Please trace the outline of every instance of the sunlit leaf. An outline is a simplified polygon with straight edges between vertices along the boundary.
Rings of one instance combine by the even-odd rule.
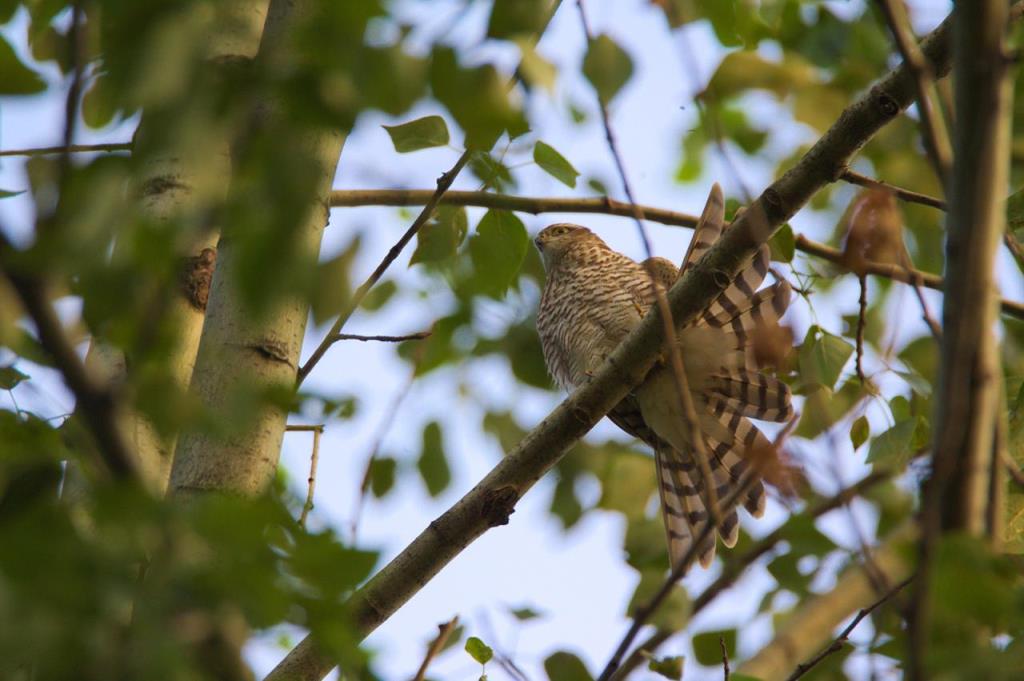
[[[519,68],[526,82],[535,87],[542,87],[550,93],[554,93],[558,71],[554,65],[542,57],[536,50],[531,42],[527,40],[518,40],[522,56]]]
[[[443,118],[433,115],[420,118],[403,124],[392,126],[382,125],[392,140],[395,150],[400,153],[405,153],[433,147],[448,145],[450,138],[448,128]]]
[[[467,639],[465,646],[465,650],[474,660],[483,665],[490,661],[493,657],[493,650],[488,646],[479,638],[474,636]]]
[[[575,188],[576,180],[580,173],[559,152],[549,145],[541,141],[537,141],[534,147],[533,156],[535,162],[549,174],[571,188]]]

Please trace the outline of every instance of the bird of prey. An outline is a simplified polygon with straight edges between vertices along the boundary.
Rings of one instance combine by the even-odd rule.
[[[548,226],[535,238],[547,275],[536,320],[547,368],[559,385],[569,391],[588,381],[622,340],[637,326],[655,300],[654,280],[666,290],[711,247],[723,230],[724,204],[721,189],[715,183],[681,269],[662,257],[639,263],[609,248],[599,237],[585,227],[564,223]],[[751,466],[747,455],[771,446],[749,418],[784,422],[792,412],[789,387],[775,377],[761,373],[753,348],[754,333],[761,324],[775,324],[787,308],[791,291],[784,279],[758,292],[769,267],[769,249],[764,245],[726,288],[692,323],[677,331],[677,339],[719,501],[728,497]],[[704,481],[694,457],[693,440],[681,409],[671,368],[661,361],[607,416],[623,430],[654,449],[659,491],[672,566],[677,568],[709,517],[704,500]],[[726,546],[732,547],[738,539],[738,520],[735,508],[721,508],[718,532]],[[762,482],[756,479],[741,501],[756,518],[764,513],[765,494]],[[699,548],[699,560],[706,568],[715,555],[715,533]]]

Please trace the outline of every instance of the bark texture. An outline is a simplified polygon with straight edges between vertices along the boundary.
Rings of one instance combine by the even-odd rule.
[[[166,132],[163,120],[144,114],[134,140],[135,150],[145,150],[133,190],[138,195],[144,214],[155,220],[202,220],[201,211],[223,201],[227,193],[231,172],[232,130],[204,130],[202,145]],[[178,343],[166,360],[175,387],[185,390],[191,379],[203,324],[206,294],[216,258],[217,229],[206,229],[203,237],[190,241],[182,255],[181,294],[174,297],[167,310],[179,333]],[[216,4],[216,12],[211,22],[207,51],[208,66],[214,70],[222,64],[252,59],[256,55],[267,10],[268,0],[226,0]],[[129,410],[121,420],[122,430],[138,461],[137,467],[144,481],[153,491],[160,493],[166,488],[175,444],[174,438],[162,438],[145,417]],[[97,339],[89,348],[85,364],[101,379],[115,385],[124,381],[127,374],[127,360],[120,349]],[[84,493],[80,471],[70,466],[64,496],[73,501]]]
[[[218,263],[211,285],[207,312],[191,387],[212,422],[227,425],[226,432],[214,433],[193,431],[180,438],[171,475],[171,490],[179,496],[212,491],[253,495],[263,492],[275,476],[287,417],[286,409],[266,405],[243,427],[233,423],[232,409],[241,394],[264,395],[270,390],[293,390],[308,313],[308,300],[298,297],[286,297],[261,314],[254,314],[239,286],[243,264],[233,231],[243,229],[245,225],[226,225],[217,247]],[[328,217],[328,197],[344,138],[338,130],[314,129],[288,135],[288,153],[313,167],[316,181],[305,207],[288,227],[297,260],[315,263]],[[272,0],[257,60],[262,67],[271,69],[287,56],[289,30],[310,11],[314,3],[305,1]],[[256,104],[255,127],[291,129],[279,105],[269,98]]]

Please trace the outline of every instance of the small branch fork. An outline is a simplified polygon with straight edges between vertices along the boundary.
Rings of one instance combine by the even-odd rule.
[[[860,623],[864,619],[874,611],[889,601],[911,582],[914,577],[908,577],[869,606],[859,611],[858,613],[836,638],[836,639],[812,658],[806,662],[799,664],[792,674],[786,680],[793,681],[803,676],[830,655],[841,650],[848,641],[852,632]]]
[[[301,385],[310,372],[326,353],[333,343],[339,340],[341,330],[367,294],[410,241],[430,218],[445,192],[450,188],[455,179],[468,162],[472,152],[467,149],[460,156],[454,165],[438,178],[436,188],[413,223],[393,246],[374,270],[355,292],[348,306],[337,319],[324,339],[298,371],[296,384]]]

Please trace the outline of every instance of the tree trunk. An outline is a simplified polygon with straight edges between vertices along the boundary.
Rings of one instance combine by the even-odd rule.
[[[173,136],[161,134],[161,122],[144,113],[133,143],[136,151],[146,149],[143,166],[133,190],[140,198],[143,212],[154,220],[200,220],[209,206],[222,203],[227,194],[231,165],[231,133],[222,129],[219,134],[207,132],[202,146],[192,145]],[[175,320],[180,337],[167,361],[174,387],[185,391],[191,379],[202,328],[210,279],[216,260],[217,231],[205,229],[204,238],[190,244],[190,251],[183,254],[182,288],[171,302],[167,313]],[[216,4],[216,11],[207,45],[207,58],[210,68],[241,60],[250,60],[256,55],[267,10],[268,0],[228,0]],[[156,493],[162,493],[168,483],[175,437],[161,437],[145,417],[130,411],[122,420],[126,440],[131,443],[145,484]],[[122,350],[97,339],[90,346],[86,359],[87,365],[105,380],[115,384],[123,382],[127,374],[127,362]],[[84,480],[78,467],[69,467],[63,497],[73,502],[84,495]]]
[[[276,405],[262,404],[254,419],[242,427],[232,423],[232,408],[239,394],[247,393],[258,398],[272,390],[293,390],[309,306],[305,297],[285,297],[257,315],[246,302],[240,284],[244,267],[237,237],[245,225],[226,225],[218,246],[218,264],[210,290],[209,304],[191,388],[213,422],[227,427],[230,433],[189,432],[180,439],[171,474],[171,491],[182,496],[211,490],[255,496],[267,488],[276,473],[288,410]],[[315,177],[305,204],[288,227],[288,236],[299,262],[315,263],[328,217],[328,198],[344,138],[340,131],[329,129],[298,129],[270,99],[256,103],[257,136],[271,129],[284,135],[273,140],[291,156],[315,167]],[[272,0],[257,60],[270,69],[288,56],[290,31],[316,6],[309,0]]]

